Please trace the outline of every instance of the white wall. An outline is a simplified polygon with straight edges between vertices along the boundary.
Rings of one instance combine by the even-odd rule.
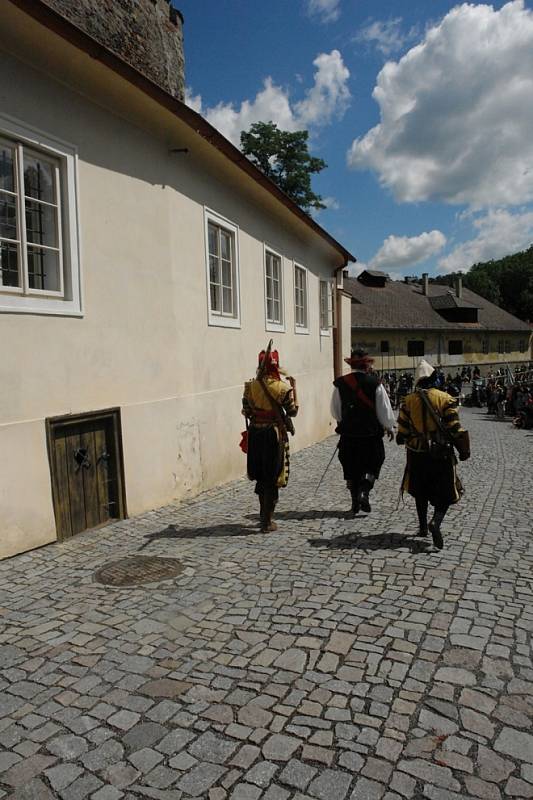
[[[130,515],[188,496],[242,474],[246,466],[237,441],[244,422],[240,414],[242,383],[255,372],[257,353],[273,335],[284,365],[297,379],[301,406],[294,446],[298,448],[325,437],[332,429],[328,408],[333,372],[332,337],[319,335],[319,279],[331,278],[339,257],[315,235],[306,235],[284,215],[273,215],[271,197],[262,202],[247,187],[247,179],[230,183],[223,164],[216,170],[204,160],[201,147],[181,155],[170,155],[168,142],[103,109],[13,57],[0,52],[0,106],[5,113],[77,147],[79,156],[79,194],[84,300],[83,318],[0,313],[0,383],[4,390],[0,395],[0,522],[3,530],[0,555],[7,555],[48,542],[55,536],[45,439],[46,417],[120,406],[122,414],[127,504]],[[208,327],[204,236],[204,204],[239,226],[241,329]],[[283,255],[286,333],[269,334],[265,328],[263,253],[264,241]],[[293,260],[309,268],[309,335],[294,333]]]

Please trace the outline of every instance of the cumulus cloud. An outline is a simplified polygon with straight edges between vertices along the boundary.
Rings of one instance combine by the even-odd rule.
[[[494,209],[473,220],[473,227],[478,232],[474,238],[457,246],[448,254],[439,260],[438,268],[440,272],[467,271],[473,264],[499,258],[528,248],[533,242],[533,211],[529,210],[520,211],[514,214],[504,209]]]
[[[318,18],[324,23],[336,21],[340,16],[340,0],[307,0],[307,11],[310,16]]]
[[[205,116],[210,123],[235,144],[239,145],[241,131],[249,129],[252,123],[260,121],[274,121],[281,129],[292,131],[304,128],[317,128],[328,123],[344,114],[350,102],[350,92],[348,87],[349,73],[338,50],[332,52],[319,54],[313,63],[315,69],[313,86],[307,90],[303,99],[297,102],[292,102],[288,90],[276,85],[270,77],[266,78],[262,87],[253,100],[245,100],[239,105],[221,102],[213,107],[204,108],[200,94],[195,96],[189,88],[185,100],[192,108]]]
[[[374,45],[384,56],[388,56],[403,49],[407,42],[413,39],[416,30],[412,29],[408,32],[402,31],[402,18],[395,18],[386,21],[376,20],[370,22],[360,29],[354,38],[354,41]]]
[[[376,171],[382,184],[390,189],[398,201],[437,200],[480,207],[522,204],[533,199],[533,114],[533,12],[525,7],[523,0],[513,0],[497,10],[488,5],[464,4],[453,9],[438,24],[427,31],[421,43],[409,50],[398,62],[387,62],[379,73],[373,95],[380,107],[381,122],[354,142],[348,154],[348,162],[354,168],[369,168]]]
[[[446,243],[446,238],[442,232],[437,230],[433,230],[413,237],[389,235],[379,250],[369,263],[369,268],[385,270],[399,269],[417,264],[434,255],[442,249]]]

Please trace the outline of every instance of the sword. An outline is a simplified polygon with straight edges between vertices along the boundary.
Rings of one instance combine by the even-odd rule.
[[[317,493],[321,485],[334,458],[339,447],[340,439],[339,439],[337,443],[333,453],[327,465],[317,486],[315,490],[315,494]]]

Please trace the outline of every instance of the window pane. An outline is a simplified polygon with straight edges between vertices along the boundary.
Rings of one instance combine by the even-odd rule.
[[[216,227],[210,224],[208,226],[208,243],[209,253],[212,255],[219,255],[218,240],[218,231]]]
[[[220,313],[221,309],[220,308],[220,287],[215,284],[211,284],[210,289],[211,309],[212,311]]]
[[[221,240],[221,258],[231,261],[232,257],[231,238],[231,234],[221,229],[220,242]]]
[[[231,288],[223,288],[222,293],[223,291],[223,306],[222,311],[226,314],[232,314],[233,312],[232,292]]]
[[[55,203],[54,176],[55,170],[52,164],[37,157],[24,152],[24,184],[26,196],[51,203]]]
[[[272,304],[273,308],[272,316],[272,320],[277,323],[281,323],[281,313],[280,304],[279,300],[274,300]]]
[[[210,256],[209,260],[210,264],[210,283],[220,283],[219,268],[219,264],[218,259],[214,256]]]
[[[61,287],[60,285],[59,254],[53,251],[43,250],[37,247],[28,246],[27,250],[28,258],[28,270],[29,288],[34,289],[52,291],[59,291]]]
[[[272,322],[275,321],[273,307],[273,302],[271,298],[267,298],[267,320]]]
[[[18,259],[18,249],[16,245],[0,241],[0,284],[4,286],[15,287],[20,287],[20,283]]]
[[[57,215],[57,209],[31,200],[25,200],[26,212],[26,237],[28,242],[53,247],[57,247],[57,227],[56,223]]]
[[[0,189],[2,189],[13,192],[15,191],[14,166],[14,151],[5,145],[0,144]]]
[[[0,191],[0,237],[10,239],[17,240],[16,200],[14,196],[5,194]]]
[[[273,273],[273,259],[271,254],[267,252],[266,257],[266,272],[267,278],[268,278],[272,277]]]
[[[232,273],[231,262],[226,261],[222,261],[222,282],[224,286],[231,288],[232,284]]]

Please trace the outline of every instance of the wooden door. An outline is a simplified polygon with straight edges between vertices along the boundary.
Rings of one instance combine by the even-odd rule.
[[[112,520],[125,518],[125,505],[123,493],[123,474],[120,435],[120,420],[117,411],[104,413],[58,418],[48,421],[48,440],[54,505],[58,535],[60,539],[68,538],[82,531],[103,525]]]

